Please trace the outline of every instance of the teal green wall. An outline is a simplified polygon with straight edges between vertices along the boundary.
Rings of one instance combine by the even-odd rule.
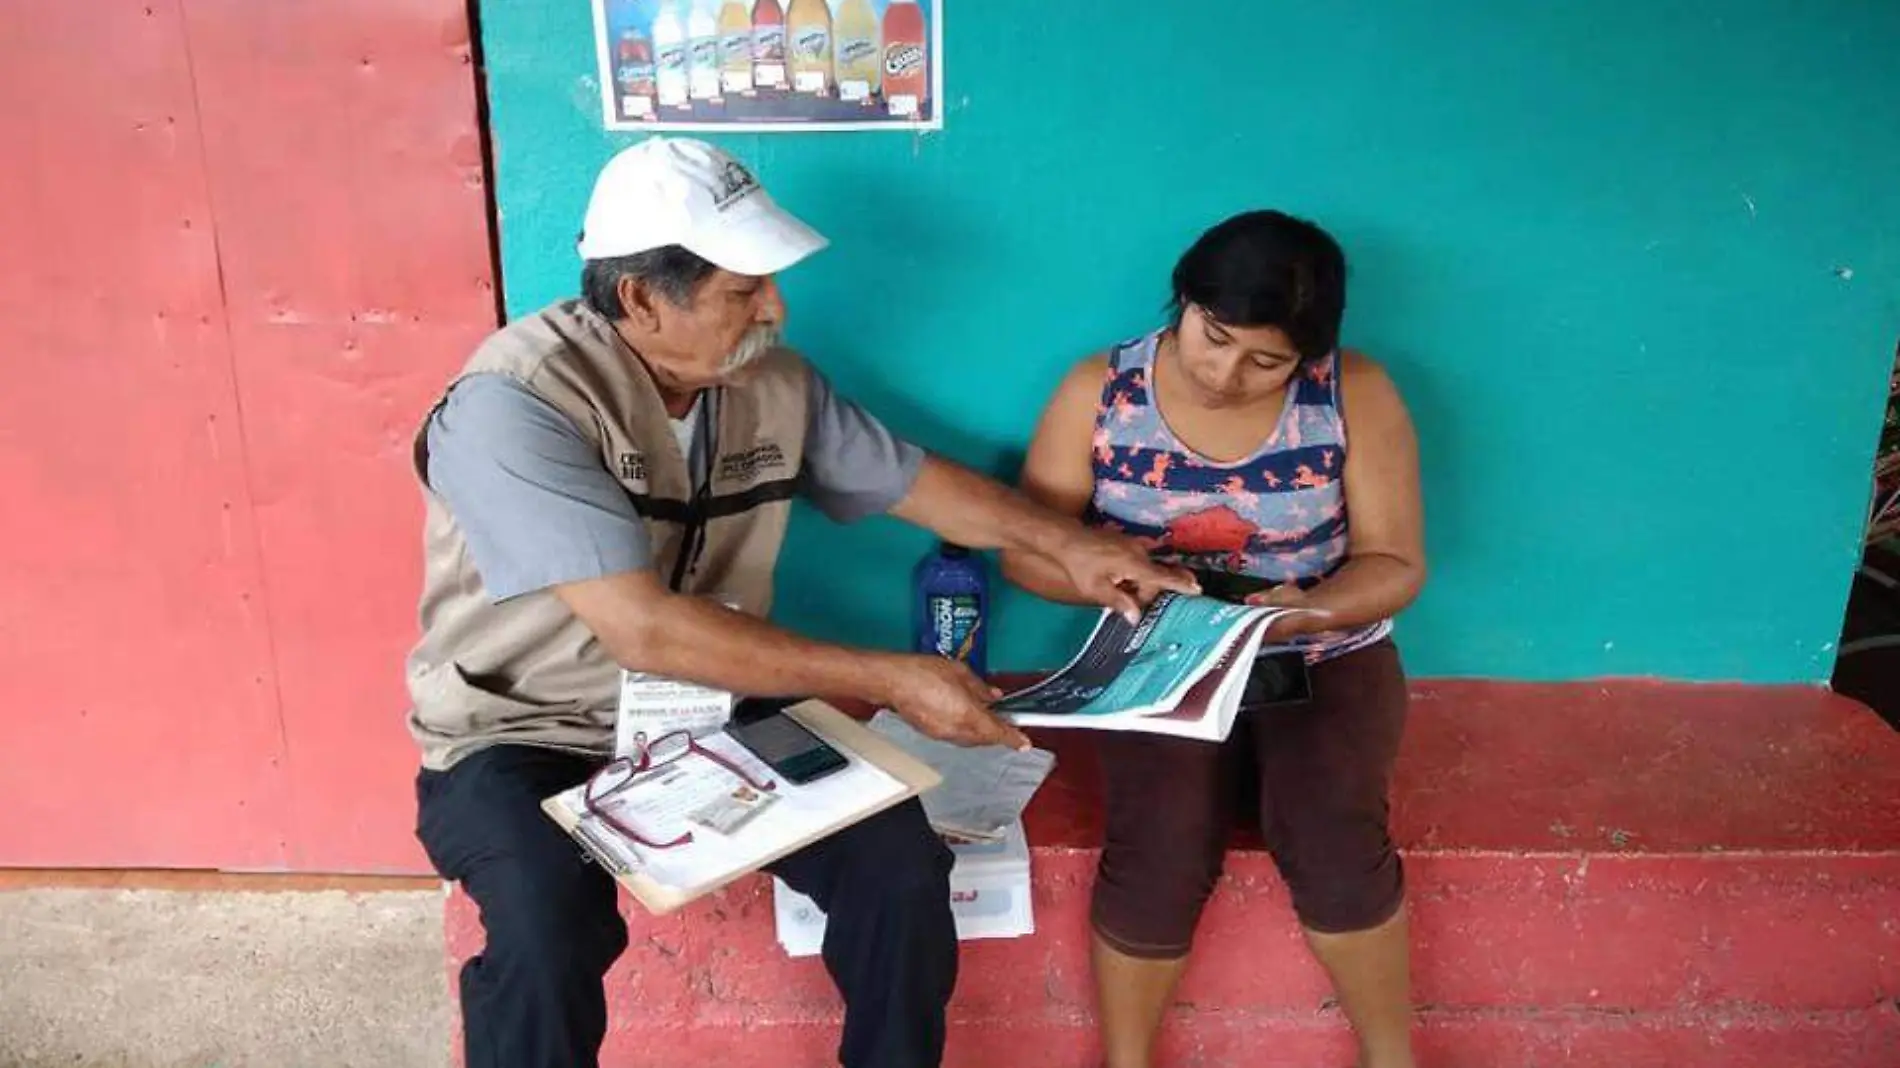
[[[1422,433],[1433,582],[1400,628],[1414,674],[1535,678],[1638,675],[1775,682],[1823,680],[1831,670],[1900,310],[1900,2],[1722,0],[1175,5],[1131,0],[946,0],[947,129],[927,136],[857,133],[726,137],[780,199],[833,238],[833,249],[784,276],[794,340],[845,389],[923,445],[1010,476],[1045,396],[1073,359],[1154,324],[1173,259],[1198,230],[1235,210],[1272,205],[1313,216],[1337,232],[1354,262],[1348,341],[1386,361],[1409,399]],[[504,282],[511,315],[574,291],[573,241],[595,168],[634,136],[602,132],[585,0],[484,0],[481,11],[496,145]],[[816,634],[885,646],[904,641],[908,567],[927,541],[888,519],[841,530],[806,512],[796,521],[780,581],[783,619]],[[997,659],[1003,666],[1049,665],[1076,635],[1077,615],[1009,597],[996,627]]]

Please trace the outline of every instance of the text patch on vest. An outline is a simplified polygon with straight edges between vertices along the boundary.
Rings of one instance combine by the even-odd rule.
[[[624,482],[645,483],[648,476],[646,460],[642,453],[632,450],[620,452],[618,459],[619,479]]]
[[[766,441],[743,451],[722,455],[719,461],[717,479],[722,482],[748,484],[759,482],[767,476],[790,477],[792,473],[785,452],[776,442]]]

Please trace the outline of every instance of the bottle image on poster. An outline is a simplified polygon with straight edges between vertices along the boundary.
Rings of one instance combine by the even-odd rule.
[[[783,89],[787,84],[785,15],[778,0],[756,0],[753,11],[754,43],[754,83],[758,89]]]
[[[834,21],[834,47],[836,82],[840,99],[870,104],[879,88],[882,62],[880,25],[871,0],[843,0]]]
[[[831,38],[832,28],[830,8],[826,0],[792,0],[787,16],[789,44],[794,85],[796,92],[822,95],[829,92],[833,72]]]
[[[679,16],[678,0],[663,0],[653,25],[652,38],[657,64],[656,80],[659,103],[664,108],[682,108],[688,105],[690,97],[688,45],[685,27]]]
[[[750,94],[753,90],[753,33],[752,16],[747,3],[742,0],[724,0],[720,7],[716,21],[721,87],[725,94]]]
[[[927,53],[928,46],[921,7],[911,0],[893,0],[886,8],[882,27],[883,47],[882,93],[890,114],[905,117],[918,115],[929,92]]]
[[[712,100],[721,96],[721,80],[715,0],[693,0],[688,21],[688,53],[690,98],[694,100]]]
[[[655,65],[651,43],[638,25],[624,24],[617,31],[614,47],[614,83],[620,114],[625,119],[644,120],[653,117],[656,103]]]
[[[940,129],[943,125],[942,0],[554,0],[558,3],[587,2],[593,15],[597,81],[604,125],[608,130],[691,131],[695,130],[767,133]]]

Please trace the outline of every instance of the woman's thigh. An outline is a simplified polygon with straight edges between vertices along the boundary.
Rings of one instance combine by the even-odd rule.
[[[1311,667],[1311,701],[1259,711],[1250,725],[1261,783],[1261,826],[1267,844],[1288,885],[1297,912],[1307,927],[1330,934],[1378,927],[1396,911],[1403,897],[1403,866],[1390,838],[1388,790],[1406,719],[1407,686],[1396,646],[1384,642]]]
[[[1227,790],[1234,755],[1219,744],[1135,733],[1105,732],[1096,740],[1106,786],[1105,836],[1092,907],[1094,928],[1111,946],[1130,956],[1167,960],[1187,953],[1202,910],[1220,875],[1232,815]]]

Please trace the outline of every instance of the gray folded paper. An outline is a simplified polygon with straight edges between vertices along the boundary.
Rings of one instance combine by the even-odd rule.
[[[1034,794],[1056,764],[1054,754],[1038,749],[1018,751],[1002,746],[965,747],[928,738],[892,712],[885,709],[872,718],[869,727],[942,775],[942,784],[919,798],[929,820],[938,833],[978,841],[998,841],[1021,815]]]

